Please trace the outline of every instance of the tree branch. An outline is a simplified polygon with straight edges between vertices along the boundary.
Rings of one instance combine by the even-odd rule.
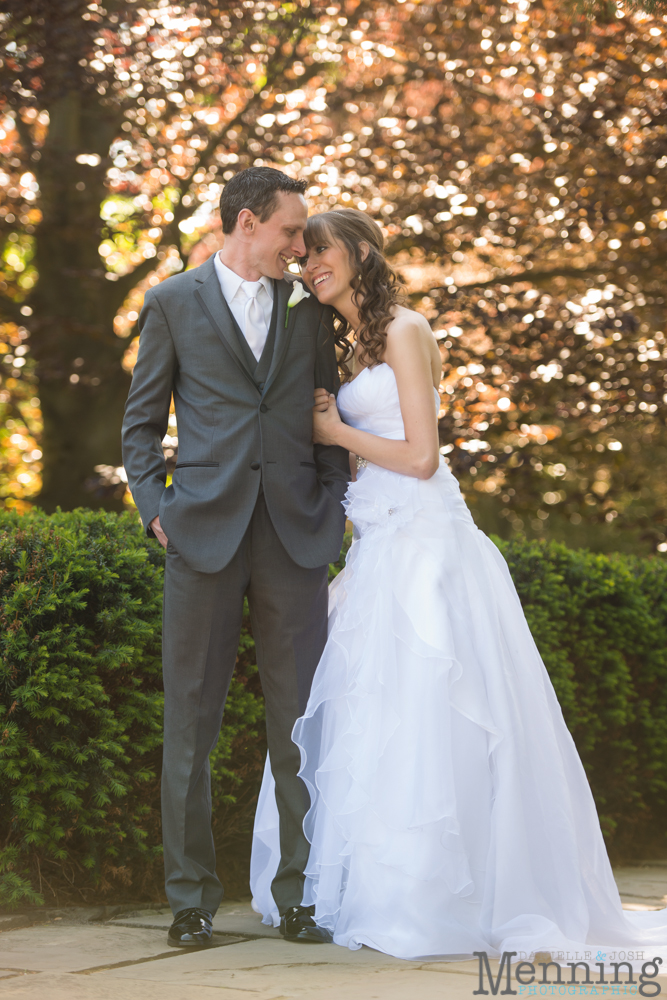
[[[618,267],[614,264],[596,263],[588,267],[580,268],[569,266],[557,267],[553,269],[540,271],[528,270],[513,274],[506,272],[486,281],[472,282],[457,286],[459,290],[490,287],[502,283],[510,284],[525,281],[535,282],[541,280],[548,280],[554,277],[577,277],[595,273],[613,274]],[[654,263],[664,258],[658,256],[647,258]]]
[[[141,262],[130,272],[120,277],[114,284],[110,297],[116,311],[120,307],[127,296],[132,290],[140,282],[158,266],[157,259],[154,257],[145,259]]]
[[[26,153],[30,154],[35,149],[30,132],[30,128],[23,120],[18,109],[17,109],[14,116],[15,126],[21,143]]]
[[[190,207],[183,204],[183,197],[189,190],[193,177],[199,170],[208,168],[226,134],[242,122],[250,109],[261,100],[260,92],[256,91],[241,110],[217,133],[213,135],[200,155],[188,178],[184,179],[178,186],[180,196],[178,204],[174,208],[174,218],[165,232],[169,232],[173,243],[180,248],[180,238],[178,234],[178,225],[189,215]],[[293,54],[300,43],[310,23],[309,19],[303,17],[301,12],[294,26],[294,20],[290,23],[285,40],[275,48],[279,49],[293,35],[292,52],[281,60],[272,60],[262,89],[273,88],[284,74],[287,67],[293,59]],[[323,63],[312,65],[304,76],[299,79],[299,83],[302,87],[310,78],[322,72]]]
[[[13,300],[3,296],[0,300],[0,313],[7,313],[7,321],[19,324],[23,324],[24,318],[20,312],[21,306]]]

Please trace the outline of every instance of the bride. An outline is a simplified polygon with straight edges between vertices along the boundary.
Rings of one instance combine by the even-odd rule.
[[[475,525],[452,474],[438,452],[437,413],[441,358],[427,320],[399,304],[397,279],[383,256],[380,228],[361,212],[344,208],[311,217],[306,230],[305,283],[321,302],[334,307],[345,331],[354,333],[337,402],[322,389],[315,392],[314,441],[346,447],[358,466],[345,503],[355,529],[345,568],[331,584],[329,634],[305,713],[292,732],[302,756],[301,775],[312,798],[304,829],[311,845],[303,899],[322,935],[354,950],[364,945],[401,958],[466,957],[483,950],[490,956],[509,951],[526,958],[539,951],[597,961],[603,955],[641,961],[666,953],[667,911],[624,913],[608,860],[588,782],[501,553]],[[268,924],[280,922],[269,888],[279,860],[278,823],[271,772],[267,764],[255,822],[251,876],[254,906]]]

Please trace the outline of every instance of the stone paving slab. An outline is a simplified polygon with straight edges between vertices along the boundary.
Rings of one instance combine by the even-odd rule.
[[[287,970],[277,978],[269,967],[263,979],[213,979],[208,983],[201,983],[198,977],[191,982],[177,982],[137,980],[128,975],[121,980],[105,973],[89,976],[43,974],[17,977],[9,981],[0,981],[0,996],[5,1000],[207,1000],[211,998],[218,1000],[308,1000],[315,997],[325,1000],[441,1000],[471,1000],[478,981],[474,977],[455,974],[444,976],[419,970],[380,970],[363,976],[346,974],[337,969],[312,967]]]
[[[16,977],[10,981],[0,981],[0,997],[4,1000],[254,1000],[337,1000],[472,1000],[477,986],[477,976],[438,972],[431,967],[401,971],[384,970],[344,980],[337,969],[320,969],[314,965],[310,974],[302,979],[295,975],[287,983],[274,979],[266,985],[258,983],[253,986],[219,982],[209,984],[138,980],[128,976],[121,980],[106,973],[93,975],[53,974],[46,973]],[[625,991],[622,985],[613,990],[613,996],[636,996],[636,986]],[[664,996],[667,986],[667,980],[663,976],[659,981]],[[603,993],[598,986],[597,996]]]
[[[185,953],[175,967],[170,971],[171,981],[176,981],[176,977],[187,977],[207,975],[207,969],[214,975],[230,970],[252,972],[267,967],[274,971],[284,968],[296,968],[307,967],[351,969],[353,973],[389,968],[419,968],[424,962],[408,962],[388,956],[368,948],[351,951],[333,944],[323,945],[307,945],[288,942],[255,939],[220,948],[199,950],[195,953]],[[139,967],[134,966],[130,969],[120,968],[110,973],[119,978],[132,977],[151,979],[155,976],[154,962]]]
[[[261,919],[253,910],[250,903],[231,902],[222,904],[215,915],[213,922],[214,934],[224,934],[243,935],[273,939],[278,941],[282,940],[278,929],[262,924]],[[110,921],[114,926],[137,927],[149,927],[153,929],[163,929],[166,933],[173,919],[170,908],[166,907],[160,911],[148,910],[120,916]]]
[[[167,983],[125,983],[120,993],[118,981],[101,975],[92,981],[88,976],[42,974],[37,976],[17,977],[8,982],[0,979],[0,995],[3,1000],[253,1000],[253,994],[194,986],[171,985]]]
[[[92,924],[80,926],[54,923],[9,931],[0,936],[0,970],[23,970],[34,972],[73,972],[114,962],[149,959],[166,952],[171,953],[174,949],[168,948],[164,932],[140,928],[132,929]]]
[[[624,906],[629,909],[658,909],[667,907],[667,865],[645,864],[614,869],[614,874]]]
[[[473,997],[478,985],[477,962],[405,962],[365,948],[355,952],[334,945],[310,946],[285,943],[274,928],[265,927],[248,903],[225,903],[215,916],[213,947],[193,950],[168,948],[165,935],[172,919],[168,909],[152,907],[129,912],[127,908],[96,908],[43,912],[41,922],[29,927],[7,921],[0,925],[0,1000],[207,1000],[211,998],[229,1000],[339,1000],[461,1000]],[[636,909],[653,909],[667,905],[667,864],[628,866],[615,872],[625,907]],[[659,977],[663,995],[667,994],[667,977]]]

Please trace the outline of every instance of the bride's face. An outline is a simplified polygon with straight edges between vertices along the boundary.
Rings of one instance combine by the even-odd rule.
[[[328,236],[307,250],[306,260],[302,264],[303,277],[308,288],[314,292],[319,301],[325,304],[333,304],[342,297],[349,294],[351,282],[355,273],[350,261],[349,254],[346,248],[332,237]]]

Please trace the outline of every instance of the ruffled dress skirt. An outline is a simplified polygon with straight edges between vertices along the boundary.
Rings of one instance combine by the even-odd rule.
[[[364,945],[401,958],[460,958],[481,950],[493,957],[507,950],[526,958],[538,951],[593,961],[629,960],[636,966],[656,955],[667,959],[667,911],[624,913],[609,863],[588,781],[547,673],[530,632],[506,564],[496,546],[475,526],[453,475],[443,461],[435,476],[424,482],[368,464],[347,492],[347,513],[356,530],[345,568],[331,584],[329,638],[315,677],[307,710],[293,730],[312,804],[303,826],[311,844],[303,903],[315,905],[317,923],[331,930],[335,943],[354,949]],[[278,817],[268,761],[255,823],[251,879],[255,907],[268,923],[279,923],[269,886],[278,865]]]

